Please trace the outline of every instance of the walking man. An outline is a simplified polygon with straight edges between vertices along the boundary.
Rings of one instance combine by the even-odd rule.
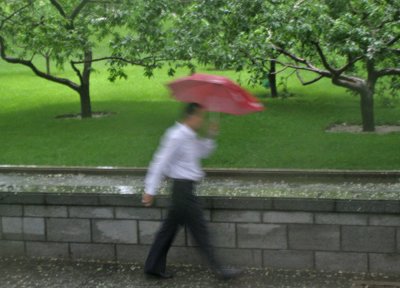
[[[145,190],[142,201],[145,206],[151,206],[163,177],[166,176],[172,180],[171,206],[166,219],[157,233],[147,258],[144,269],[146,274],[162,278],[172,278],[172,274],[166,272],[167,253],[180,227],[186,225],[199,247],[201,252],[208,260],[210,266],[216,275],[224,279],[232,278],[240,272],[234,269],[222,269],[214,254],[213,249],[210,243],[208,230],[199,199],[195,194],[195,184],[205,176],[201,168],[201,159],[207,157],[214,150],[216,145],[213,138],[218,132],[217,125],[209,126],[207,138],[198,138],[197,133],[203,125],[205,112],[204,108],[196,103],[190,103],[185,108],[182,121],[178,122],[165,133],[149,167],[145,180]]]

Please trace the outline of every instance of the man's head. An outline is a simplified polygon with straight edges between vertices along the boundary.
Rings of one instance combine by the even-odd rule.
[[[200,129],[202,126],[204,119],[205,111],[204,107],[197,103],[190,103],[185,106],[183,114],[183,122],[191,128],[196,131]]]

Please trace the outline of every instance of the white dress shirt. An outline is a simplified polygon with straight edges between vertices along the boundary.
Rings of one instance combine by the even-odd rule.
[[[206,157],[214,150],[216,145],[214,139],[202,138],[198,138],[195,131],[186,125],[178,122],[174,126],[170,127],[163,136],[159,146],[151,162],[145,178],[145,193],[152,195],[156,195],[161,181],[166,176],[170,178],[198,181],[205,176],[201,168],[201,159]]]

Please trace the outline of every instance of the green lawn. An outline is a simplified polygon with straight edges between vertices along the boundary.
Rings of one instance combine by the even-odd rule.
[[[105,166],[147,166],[163,132],[178,116],[181,105],[170,98],[164,84],[172,79],[166,76],[165,70],[156,72],[155,77],[151,79],[143,78],[141,68],[128,68],[128,81],[108,82],[106,73],[100,65],[92,80],[92,103],[94,111],[112,111],[118,114],[106,118],[83,120],[54,119],[56,115],[79,112],[78,95],[68,88],[40,79],[23,67],[0,62],[0,164],[76,165]],[[221,115],[221,131],[218,151],[204,163],[209,167],[305,168],[358,169],[400,169],[400,133],[383,135],[365,134],[331,134],[324,131],[326,127],[336,122],[360,123],[359,98],[348,94],[343,90],[333,86],[327,81],[322,81],[315,85],[303,87],[293,78],[289,83],[289,89],[295,96],[287,99],[265,100],[268,109],[261,113],[237,117],[226,115]],[[400,107],[386,108],[376,99],[376,123],[400,123]],[[258,95],[266,92],[261,87],[249,88]],[[232,72],[221,72],[235,80],[238,76]],[[62,75],[74,75],[71,71],[65,70]],[[181,70],[180,75],[187,73]],[[207,73],[221,73],[213,71]]]

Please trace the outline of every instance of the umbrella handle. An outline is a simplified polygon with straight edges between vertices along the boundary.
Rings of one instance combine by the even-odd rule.
[[[219,128],[220,116],[220,112],[209,112],[209,119],[208,132],[207,130],[208,137],[215,138],[219,133]],[[210,128],[210,124],[216,124],[217,126],[217,130],[215,131],[211,131]]]

